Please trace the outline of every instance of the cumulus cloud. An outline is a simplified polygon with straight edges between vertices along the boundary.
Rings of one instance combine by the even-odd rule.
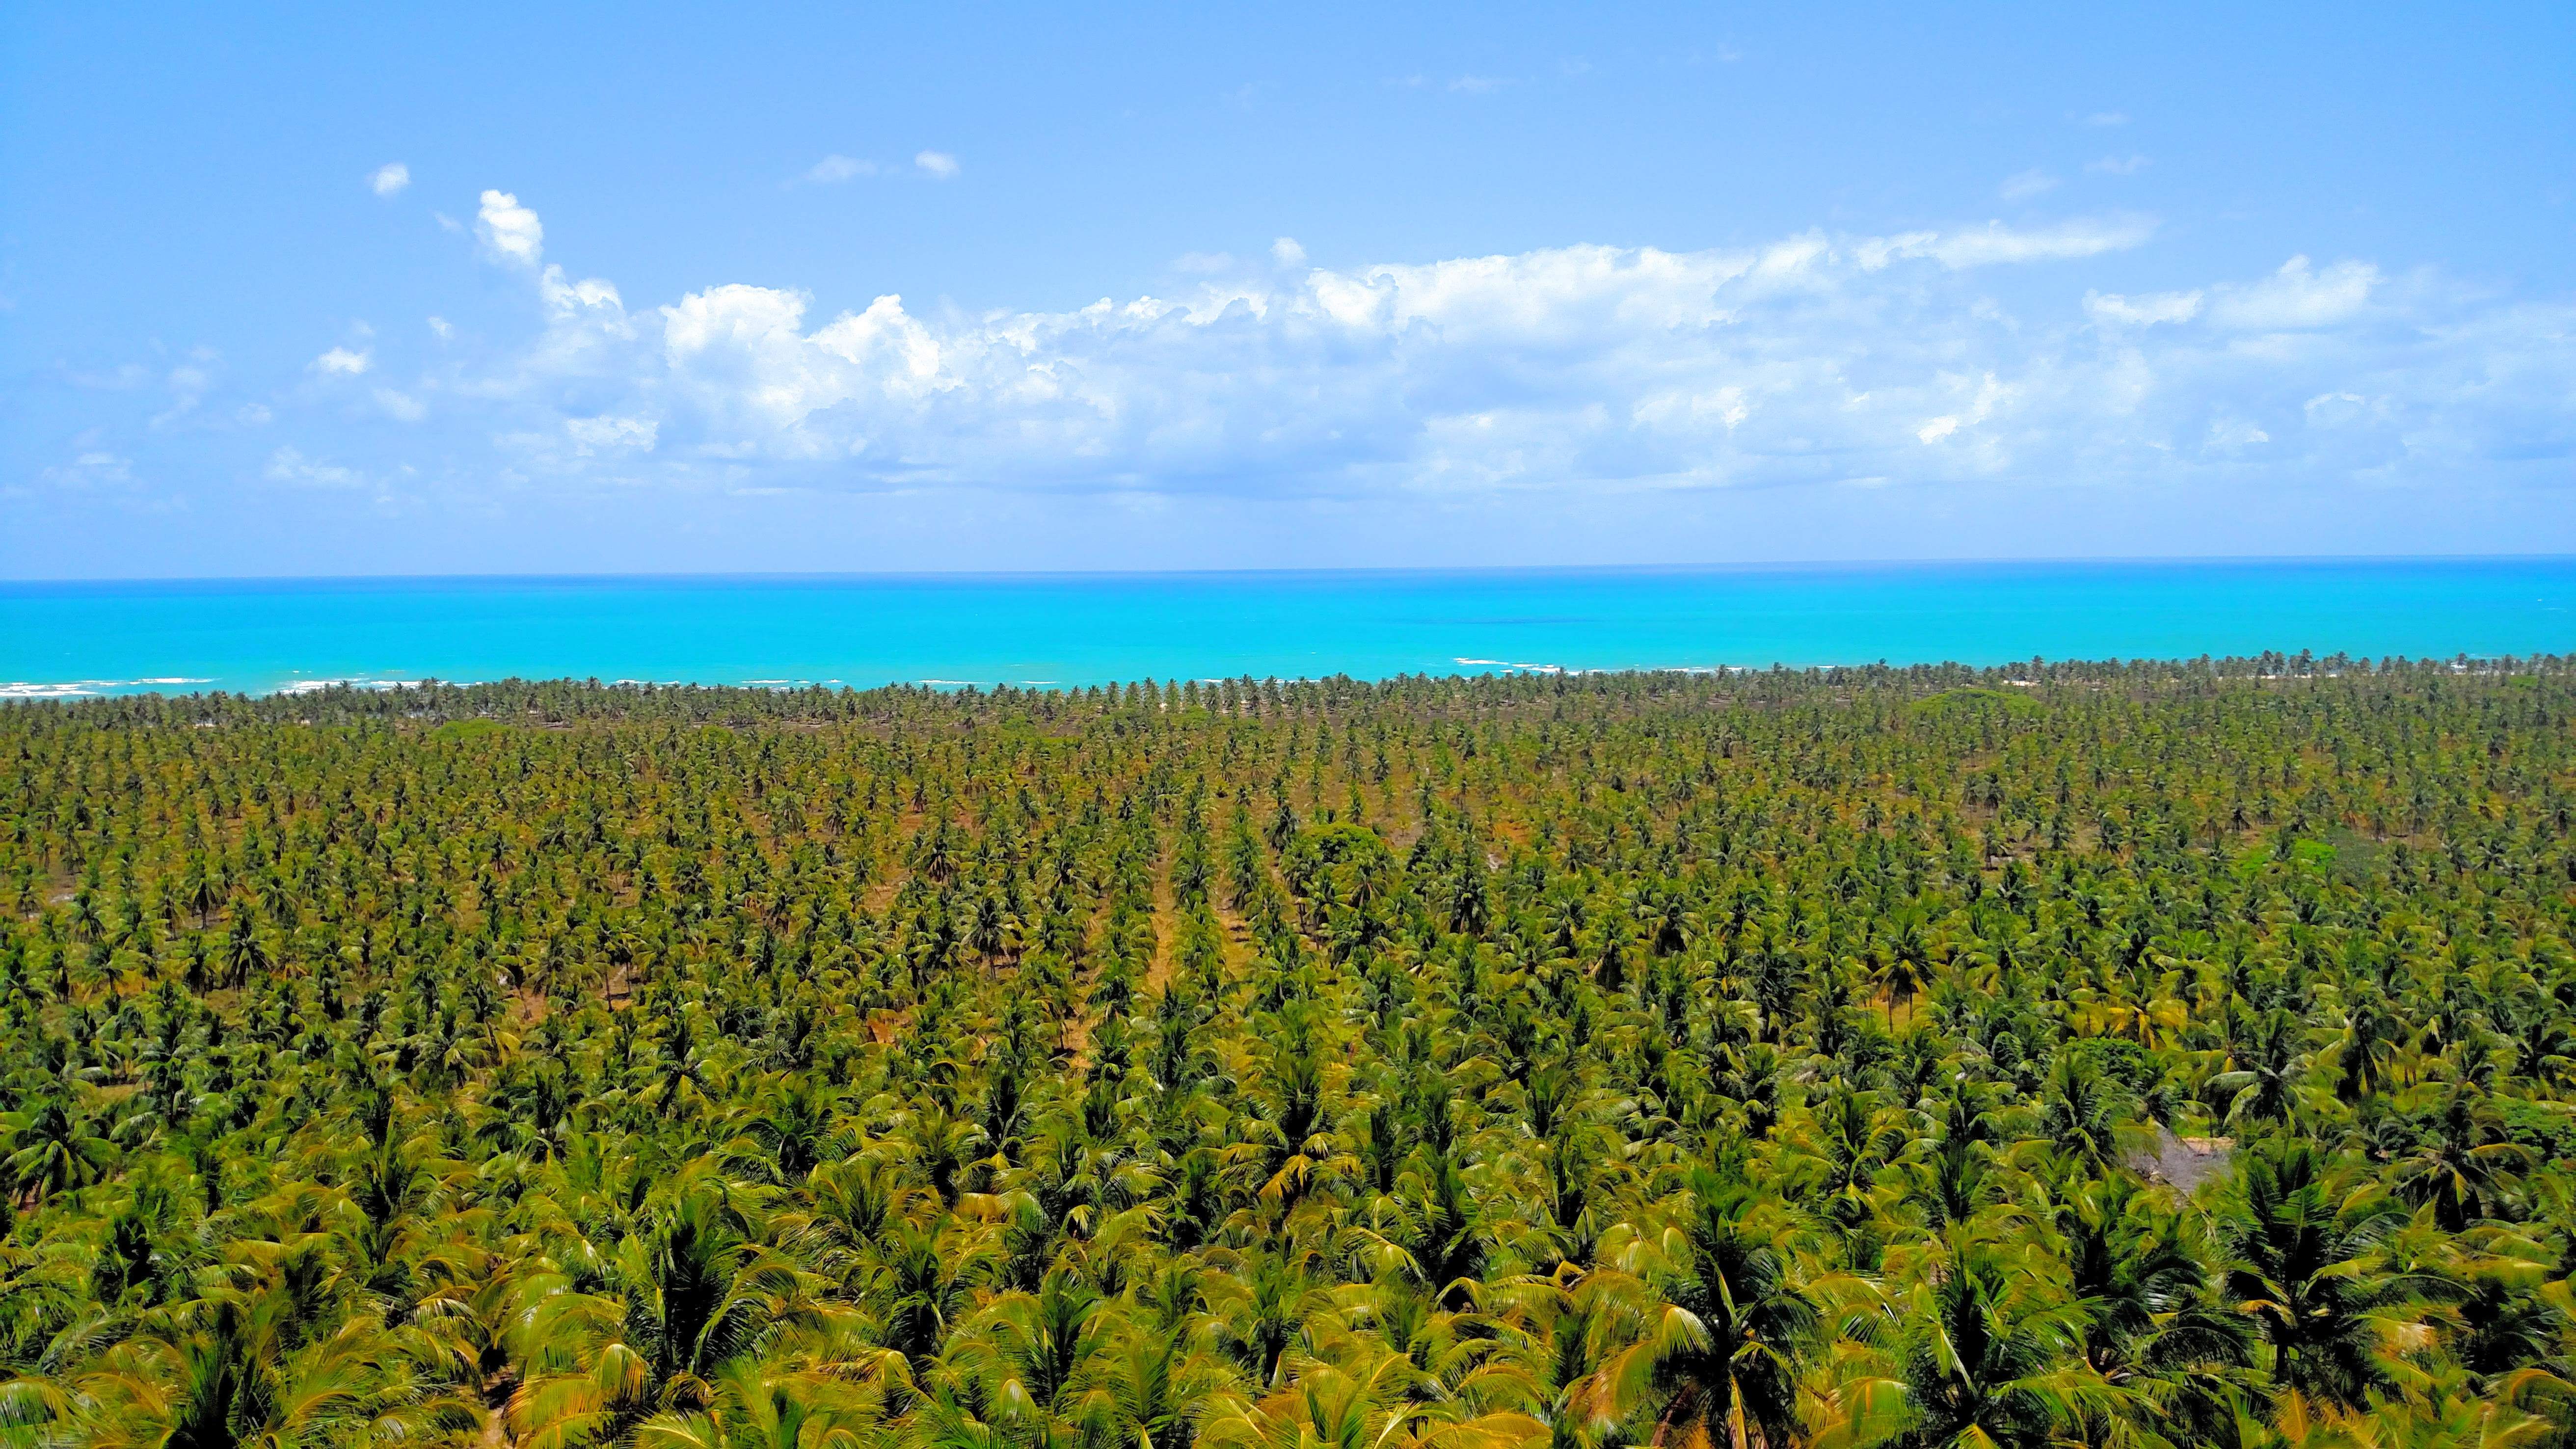
[[[494,471],[529,479],[609,468],[622,480],[743,488],[1075,490],[1103,496],[1206,495],[1441,498],[1593,489],[1760,488],[1866,479],[1885,487],[1983,482],[2084,488],[2264,468],[2266,479],[2439,479],[2564,455],[2576,442],[2565,378],[2576,373],[2576,306],[2494,300],[2419,274],[2390,279],[2363,261],[2293,259],[2268,273],[2143,294],[2084,287],[2083,261],[2148,241],[2151,220],[2113,217],[1851,237],[1812,231],[1755,247],[1694,252],[1591,246],[1356,268],[1309,267],[1293,241],[1273,244],[1274,268],[1228,266],[1178,290],[1060,311],[917,311],[895,294],[832,313],[796,289],[731,282],[631,309],[614,286],[541,265],[528,281],[543,319],[532,339],[441,375],[439,417],[502,450]],[[2031,267],[2009,309],[1989,290],[1996,268]],[[486,212],[520,216],[535,260],[536,216],[505,195]]]
[[[477,222],[477,233],[490,256],[498,260],[535,267],[542,255],[543,231],[537,213],[520,205],[515,195],[488,188],[481,193]]]
[[[936,179],[944,180],[951,179],[959,174],[959,164],[955,155],[931,150],[924,150],[916,154],[915,163],[920,170]]]
[[[1303,265],[1308,257],[1306,251],[1294,238],[1283,236],[1274,240],[1271,251],[1274,261],[1282,267],[1295,267]]]
[[[368,181],[373,193],[379,197],[391,197],[406,189],[412,180],[406,164],[399,162],[391,162],[380,167],[369,175]]]
[[[369,349],[353,350],[341,347],[333,347],[316,358],[312,366],[316,371],[326,375],[356,376],[367,372],[371,365],[371,353]]]

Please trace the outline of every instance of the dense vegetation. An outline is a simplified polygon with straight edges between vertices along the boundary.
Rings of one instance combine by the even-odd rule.
[[[0,1442],[32,1444],[922,1445],[958,1449],[1610,1449],[1625,1445],[2499,1445],[2569,1439],[2576,1269],[2576,660],[2388,664],[2301,658],[2234,663],[1187,685],[1035,693],[662,690],[565,684],[51,703],[0,708]]]

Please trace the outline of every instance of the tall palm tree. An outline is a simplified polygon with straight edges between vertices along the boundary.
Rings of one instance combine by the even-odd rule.
[[[1736,1449],[1787,1445],[1795,1439],[1799,1365],[1819,1329],[1818,1306],[1795,1281],[1786,1225],[1764,1210],[1764,1195],[1747,1183],[1724,1180],[1704,1169],[1694,1173],[1676,1223],[1636,1243],[1626,1274],[1635,1337],[1598,1368],[1585,1394],[1598,1425],[1649,1429],[1656,1444],[1703,1445],[1718,1441]]]
[[[102,1180],[118,1156],[114,1144],[59,1099],[49,1099],[34,1107],[0,1116],[0,1149],[8,1153],[4,1165],[14,1189],[26,1203],[42,1203],[55,1194],[80,1189]]]
[[[2378,1313],[2406,1305],[2410,1285],[2381,1271],[2376,1250],[2406,1215],[2403,1206],[2306,1142],[2275,1140],[2241,1151],[2219,1218],[2228,1259],[2223,1291],[2260,1329],[2271,1351],[2270,1376],[2281,1392],[2324,1405],[2354,1410],[2392,1381],[2377,1352]]]
[[[513,1397],[509,1423],[531,1449],[595,1442],[625,1443],[653,1415],[702,1411],[715,1400],[714,1379],[739,1357],[756,1351],[771,1328],[798,1311],[806,1288],[796,1267],[759,1245],[729,1186],[687,1185],[670,1202],[653,1228],[622,1243],[608,1265],[614,1293],[541,1291],[525,1318],[523,1355],[537,1370]]]
[[[1910,1422],[1894,1440],[1905,1449],[2042,1449],[2101,1399],[2089,1378],[2066,1367],[2080,1314],[2035,1301],[2028,1288],[2033,1276],[1989,1246],[1954,1235],[1909,1301],[1900,1356]]]

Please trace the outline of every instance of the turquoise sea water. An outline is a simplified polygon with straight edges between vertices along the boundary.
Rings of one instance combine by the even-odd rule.
[[[730,684],[940,682],[1068,685],[1143,678],[1379,676],[1521,668],[1709,667],[2251,654],[2267,651],[2423,656],[2576,653],[2576,560],[2229,562],[895,577],[500,578],[0,585],[0,693],[19,697],[157,689],[265,692],[331,681],[577,677]]]

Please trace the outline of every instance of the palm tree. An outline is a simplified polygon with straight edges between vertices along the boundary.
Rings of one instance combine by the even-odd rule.
[[[2206,1298],[2211,1276],[2186,1239],[2182,1218],[2159,1209],[2154,1194],[2135,1178],[2124,1174],[2081,1183],[2049,1212],[2070,1303],[2080,1320],[2082,1362],[2118,1395],[2110,1405],[2111,1422],[2146,1441],[2225,1443],[2235,1434],[2236,1388],[2251,1357],[2251,1328],[2238,1316],[2219,1311]]]
[[[2338,1164],[2307,1142],[2285,1141],[2259,1144],[2240,1153],[2219,1223],[2228,1260],[2224,1283],[2225,1295],[2258,1326],[2271,1349],[2270,1377],[2282,1393],[2340,1408],[2357,1408],[2392,1380],[2376,1354],[2377,1313],[2406,1304],[2405,1284],[2379,1271],[2375,1250],[2405,1215],[2402,1205],[2357,1180],[2349,1164]]]
[[[848,1383],[825,1374],[787,1370],[760,1360],[744,1358],[729,1362],[715,1375],[713,1400],[702,1410],[657,1416],[637,1427],[632,1442],[640,1449],[864,1449],[873,1442],[860,1400]]]
[[[2121,1082],[2070,1049],[2059,1052],[2045,1085],[2040,1121],[2040,1142],[2049,1150],[2091,1175],[2100,1176],[2121,1165],[2140,1133],[2131,1118],[2136,1099]]]
[[[2432,1206],[2436,1224],[2447,1234],[2465,1231],[2473,1219],[2488,1215],[2503,1190],[2507,1167],[2530,1162],[2530,1150],[2506,1138],[2497,1111],[2481,1089],[2462,1081],[2444,1093],[2418,1148],[2398,1164],[2395,1190],[2410,1202]]]
[[[899,1222],[893,1225],[876,1297],[882,1305],[885,1345],[908,1357],[917,1375],[927,1371],[970,1305],[975,1273],[985,1250],[967,1228],[920,1226]]]
[[[1203,1426],[1201,1440],[1220,1449],[1519,1449],[1545,1441],[1548,1429],[1532,1416],[1507,1409],[1477,1413],[1466,1405],[1416,1397],[1420,1371],[1402,1355],[1389,1354],[1347,1365],[1314,1361],[1302,1365],[1292,1382],[1256,1403],[1211,1416]]]
[[[1751,1186],[1700,1169],[1692,1178],[1678,1223],[1637,1244],[1627,1275],[1636,1337],[1599,1367],[1585,1393],[1598,1426],[1650,1426],[1655,1443],[1723,1441],[1733,1449],[1790,1444],[1796,1432],[1797,1386],[1802,1357],[1819,1329],[1816,1303],[1794,1282],[1785,1226],[1762,1211],[1763,1195]]]
[[[987,1417],[1014,1434],[1050,1444],[1076,1432],[1072,1423],[1083,1379],[1106,1331],[1107,1315],[1098,1291],[1061,1270],[1048,1274],[1035,1294],[1005,1294],[978,1316],[964,1360],[986,1378],[982,1401],[990,1406]]]
[[[537,1296],[525,1318],[526,1357],[538,1370],[512,1399],[508,1419],[523,1443],[538,1449],[596,1441],[625,1442],[649,1417],[704,1410],[716,1399],[714,1380],[737,1358],[755,1350],[768,1330],[798,1310],[805,1293],[799,1270],[757,1243],[731,1189],[723,1184],[683,1186],[651,1232],[626,1239],[609,1262],[614,1296],[531,1287]]]
[[[76,1385],[82,1443],[108,1449],[149,1445],[156,1449],[290,1449],[404,1440],[438,1430],[458,1431],[473,1423],[468,1405],[423,1395],[395,1347],[364,1318],[347,1320],[332,1331],[313,1321],[308,1295],[274,1274],[247,1293],[224,1292],[203,1301],[182,1327],[115,1346]]]
[[[2059,1433],[2105,1397],[2065,1366],[2081,1315],[2033,1302],[2027,1288],[2034,1278],[1985,1245],[1954,1236],[1910,1301],[1900,1356],[1910,1422],[1894,1441],[1906,1449],[2035,1449],[2057,1443]]]
[[[2231,1094],[2225,1116],[2229,1122],[2288,1122],[2301,1109],[2301,1081],[2308,1061],[2299,1048],[2303,1025],[2286,1007],[2274,1007],[2255,1022],[2249,1037],[2234,1053],[2235,1069],[2211,1079],[2211,1090]]]
[[[115,1147],[57,1099],[26,1110],[0,1115],[0,1126],[6,1133],[0,1144],[9,1153],[4,1163],[13,1186],[23,1202],[42,1203],[56,1193],[76,1190],[102,1180],[117,1157]]]
[[[271,968],[273,959],[259,931],[255,913],[245,900],[235,911],[233,921],[222,945],[219,958],[224,968],[226,985],[237,990]]]

